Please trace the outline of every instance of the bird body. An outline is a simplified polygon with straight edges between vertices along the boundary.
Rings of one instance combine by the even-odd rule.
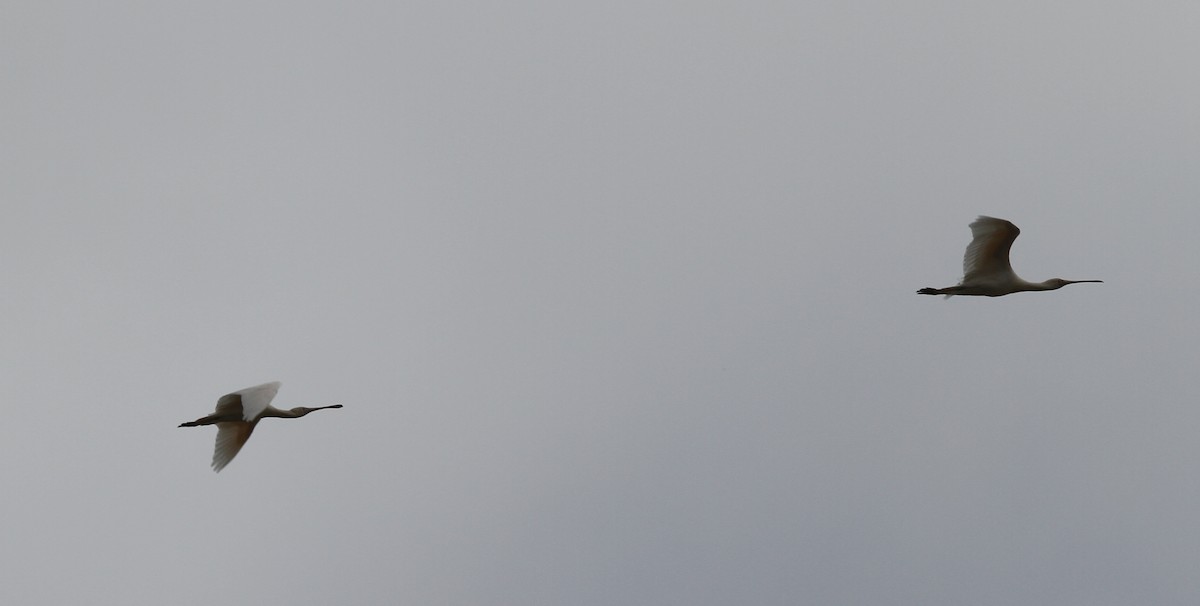
[[[298,407],[287,410],[277,409],[270,404],[281,386],[281,382],[271,382],[229,393],[219,399],[214,413],[191,422],[182,423],[178,427],[190,427],[217,424],[218,430],[212,463],[214,471],[219,472],[234,458],[249,438],[258,422],[263,418],[269,417],[284,418],[299,418],[313,411],[331,408],[343,408],[340,404],[317,407]]]
[[[998,297],[1016,292],[1031,291],[1056,290],[1068,284],[1088,282],[1103,282],[1099,280],[1068,280],[1054,278],[1041,282],[1029,282],[1016,275],[1011,266],[1009,256],[1012,244],[1020,233],[1019,228],[1009,221],[980,215],[970,226],[973,238],[966,251],[963,261],[963,278],[959,285],[939,289],[929,287],[918,290],[917,294],[954,296],[958,295]]]

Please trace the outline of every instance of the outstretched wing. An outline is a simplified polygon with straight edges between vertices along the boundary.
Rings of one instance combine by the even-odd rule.
[[[217,414],[240,413],[242,419],[253,422],[267,407],[273,399],[281,386],[281,382],[271,382],[229,393],[219,399],[216,409]]]
[[[1009,258],[1010,248],[1021,231],[1013,223],[1006,220],[983,216],[979,216],[970,226],[974,238],[967,248],[963,262],[964,283],[993,274],[1013,274]]]
[[[221,471],[238,453],[250,436],[254,428],[254,424],[246,422],[222,422],[217,424],[219,429],[215,445],[212,466],[215,472]]]

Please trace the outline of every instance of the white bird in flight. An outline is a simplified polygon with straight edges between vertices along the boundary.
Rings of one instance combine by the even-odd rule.
[[[249,438],[259,420],[266,417],[289,418],[297,418],[317,410],[332,408],[343,408],[340,404],[312,408],[299,407],[284,411],[269,405],[281,386],[281,382],[271,382],[230,393],[221,397],[218,402],[214,413],[191,422],[182,423],[179,427],[191,427],[217,424],[218,430],[212,464],[213,471],[219,472],[234,458]]]
[[[917,290],[917,294],[934,295],[968,295],[998,297],[1016,292],[1054,290],[1069,284],[1089,282],[1103,282],[1099,280],[1069,280],[1054,278],[1036,284],[1023,280],[1012,270],[1009,258],[1010,248],[1021,231],[1010,221],[980,215],[970,226],[973,236],[964,256],[963,265],[964,275],[959,285],[939,289],[927,287]]]

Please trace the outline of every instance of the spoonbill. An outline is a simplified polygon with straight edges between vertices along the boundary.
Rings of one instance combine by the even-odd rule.
[[[1069,284],[1092,282],[1099,283],[1103,280],[1069,280],[1054,278],[1038,283],[1029,282],[1017,276],[1011,267],[1009,256],[1010,248],[1021,231],[1010,221],[980,215],[970,226],[974,237],[965,252],[963,263],[964,275],[959,285],[939,289],[928,287],[918,290],[916,294],[933,295],[944,295],[948,298],[954,295],[968,295],[998,297],[1016,292],[1054,290]]]
[[[317,410],[343,407],[339,404],[311,408],[307,407],[298,407],[287,410],[282,410],[269,405],[281,386],[281,382],[271,382],[229,393],[220,397],[214,413],[191,422],[182,423],[178,427],[191,427],[216,424],[218,428],[214,453],[211,465],[215,472],[221,471],[237,454],[246,442],[260,420],[267,417],[288,418],[298,418]]]

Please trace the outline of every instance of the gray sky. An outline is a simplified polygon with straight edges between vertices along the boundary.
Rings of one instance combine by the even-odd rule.
[[[14,3],[0,24],[0,200],[2,364],[0,603],[14,604],[353,604],[652,605],[675,604],[1194,604],[1200,601],[1200,412],[1196,371],[1200,196],[1200,6],[1193,2],[515,2],[442,3]],[[1105,279],[1106,283],[995,299],[917,297],[916,288],[956,284],[975,215],[1007,217],[1023,228],[1012,261],[1023,278]],[[208,412],[223,392],[281,379],[278,406],[345,404],[297,421],[268,420],[221,475],[208,469],[215,430],[175,427]]]

